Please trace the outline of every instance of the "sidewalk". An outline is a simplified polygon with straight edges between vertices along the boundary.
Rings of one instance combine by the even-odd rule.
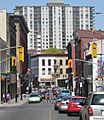
[[[23,97],[23,100],[20,100],[20,97],[17,98],[17,103],[15,102],[15,98],[10,101],[10,103],[6,103],[0,104],[0,107],[9,107],[18,106],[23,104],[27,102],[28,98],[28,94],[26,97]]]

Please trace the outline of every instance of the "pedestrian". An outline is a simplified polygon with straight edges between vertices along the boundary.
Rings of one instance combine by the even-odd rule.
[[[6,96],[3,92],[3,102],[6,102]]]
[[[45,99],[47,103],[48,102],[53,103],[53,95],[52,91],[48,90],[47,91],[45,95]]]
[[[50,96],[49,95],[49,90],[47,90],[45,94],[45,100],[48,104]]]
[[[49,92],[49,97],[50,95],[49,100],[52,104],[53,102],[53,94],[51,90]]]
[[[10,103],[11,97],[9,93],[7,93],[6,98],[8,103]]]

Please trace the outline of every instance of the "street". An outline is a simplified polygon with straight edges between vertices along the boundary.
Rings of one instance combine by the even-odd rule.
[[[78,116],[73,116],[69,117],[64,113],[59,114],[57,110],[56,112],[53,108],[53,104],[49,103],[45,103],[44,101],[40,103],[30,104],[26,103],[22,105],[13,107],[8,107],[2,108],[1,106],[0,111],[0,120],[78,120]]]

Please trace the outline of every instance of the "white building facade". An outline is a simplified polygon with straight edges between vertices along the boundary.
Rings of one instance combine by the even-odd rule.
[[[103,81],[104,77],[103,79],[104,75],[104,48],[103,47],[104,43],[104,39],[98,38],[99,39],[95,39],[92,43],[91,41],[90,44],[89,50],[87,50],[85,54],[86,54],[87,57],[89,54],[92,54],[92,44],[95,43],[97,44],[97,57],[95,58],[91,58],[93,59],[89,62],[92,64],[92,75],[93,83],[92,81],[93,85],[93,91],[98,91],[102,90],[102,86],[104,90],[104,79]]]
[[[38,52],[37,43],[37,34],[41,36],[41,50],[44,50],[51,47],[54,48],[65,49],[69,41],[73,39],[73,31],[75,31],[79,29],[86,30],[90,30],[94,28],[94,7],[88,6],[70,6],[70,4],[64,4],[64,0],[48,0],[48,2],[46,6],[17,6],[14,11],[16,15],[17,14],[23,14],[27,23],[30,32],[28,35],[28,49],[36,49]]]
[[[62,84],[64,80],[64,84],[66,79],[67,79],[68,75],[67,71],[68,65],[68,61],[67,54],[40,54],[33,56],[31,59],[31,65],[32,75],[34,75],[37,80],[38,80],[40,85],[42,84],[50,86],[55,85],[56,85],[56,86],[60,84],[60,86],[65,86]]]

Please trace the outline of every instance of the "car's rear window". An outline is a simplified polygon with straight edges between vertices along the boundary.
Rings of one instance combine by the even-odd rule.
[[[94,94],[92,98],[92,103],[90,104],[95,105],[104,105],[104,94]]]
[[[30,97],[38,97],[40,95],[36,94],[31,94]]]
[[[71,96],[64,96],[64,98],[63,96],[61,100],[64,101],[72,99],[71,98]]]
[[[84,98],[72,98],[73,103],[79,103],[84,101],[86,99]]]
[[[70,91],[64,90],[63,89],[62,93],[70,93]]]

